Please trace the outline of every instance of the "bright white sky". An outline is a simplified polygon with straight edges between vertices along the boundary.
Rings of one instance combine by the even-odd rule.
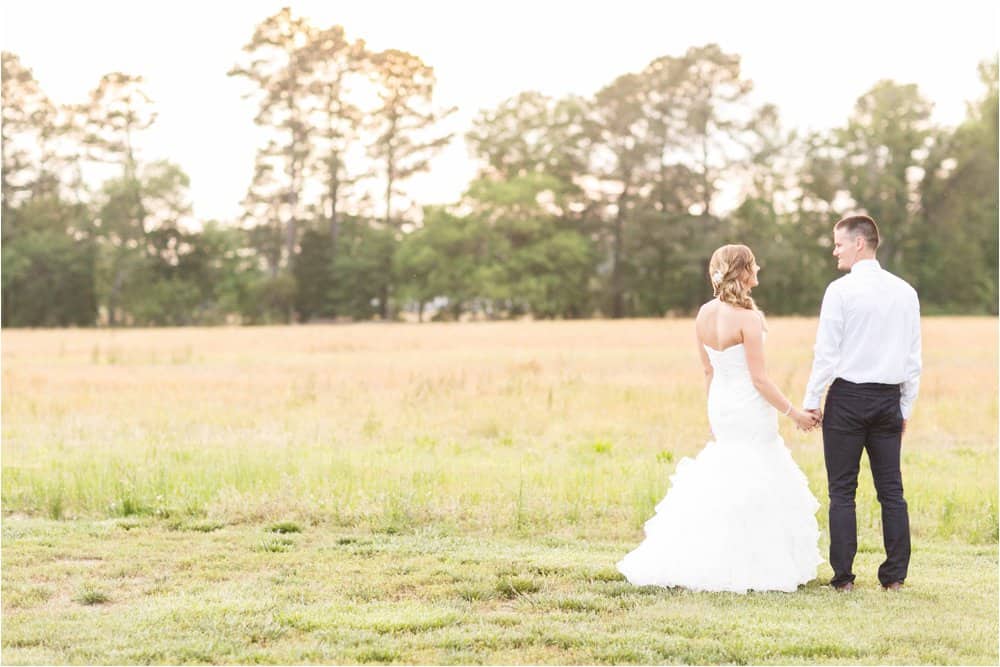
[[[622,73],[639,70],[657,56],[682,54],[687,48],[713,42],[742,57],[744,75],[755,82],[757,101],[776,103],[788,128],[823,129],[844,123],[856,99],[880,78],[916,84],[935,105],[934,120],[951,126],[963,120],[965,102],[981,95],[976,64],[997,52],[997,3],[984,0],[950,0],[946,3],[891,0],[660,1],[506,0],[502,2],[427,0],[170,0],[4,0],[2,48],[17,53],[56,104],[82,102],[104,73],[119,71],[143,76],[160,116],[141,146],[143,159],[170,159],[189,173],[196,218],[234,220],[251,176],[256,147],[252,104],[240,98],[244,83],[225,76],[260,21],[287,5],[319,26],[344,25],[349,38],[363,38],[374,49],[396,48],[414,52],[437,71],[439,104],[459,106],[449,125],[459,136],[432,164],[432,172],[412,178],[406,189],[420,204],[454,202],[475,171],[461,136],[474,114],[524,90],[536,90],[555,96],[571,93],[590,95]]]

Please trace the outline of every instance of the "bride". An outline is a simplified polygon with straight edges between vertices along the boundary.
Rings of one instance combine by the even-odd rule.
[[[616,565],[632,584],[684,588],[700,591],[790,591],[815,578],[817,565],[822,562],[818,548],[819,529],[814,515],[819,506],[778,432],[778,413],[792,418],[801,429],[815,428],[819,418],[795,407],[766,375],[764,356],[765,321],[749,294],[756,285],[759,268],[750,249],[742,245],[725,245],[712,254],[709,271],[716,298],[702,306],[694,323],[708,386],[708,415],[713,438],[694,459],[683,458],[671,478],[673,485],[645,526],[645,540]]]

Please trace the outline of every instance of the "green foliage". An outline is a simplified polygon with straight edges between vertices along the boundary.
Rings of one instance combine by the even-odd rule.
[[[102,604],[110,602],[110,596],[105,592],[96,587],[92,584],[85,584],[74,599],[81,604],[86,606]]]
[[[455,319],[484,291],[490,266],[485,261],[489,246],[488,230],[477,218],[470,216],[456,216],[440,207],[427,207],[422,227],[404,237],[397,250],[394,262],[400,297],[416,300],[421,306],[437,297],[445,297],[448,301],[447,313]]]
[[[199,521],[192,521],[183,525],[183,529],[189,531],[205,533],[210,533],[219,530],[224,527],[225,524],[217,521],[207,520],[203,520]]]
[[[599,440],[592,443],[592,448],[595,453],[602,454],[606,454],[610,452],[612,448],[612,444],[608,441],[604,440]]]
[[[573,222],[556,216],[541,202],[557,200],[566,190],[565,184],[553,177],[536,173],[501,181],[481,179],[471,184],[463,203],[472,211],[463,217],[439,208],[427,208],[424,226],[405,239],[398,254],[398,271],[411,279],[403,293],[420,301],[428,301],[435,297],[446,297],[450,316],[456,317],[469,308],[481,309],[491,316],[529,312],[538,317],[579,317],[589,314],[590,284],[596,254],[590,241],[575,228]]]
[[[308,321],[311,317],[335,314],[331,304],[333,245],[329,234],[324,234],[310,228],[304,233],[301,244],[301,248],[292,271],[296,281],[295,309],[301,321]]]
[[[248,83],[265,141],[259,149],[240,228],[193,220],[188,199],[189,178],[174,164],[141,161],[135,142],[157,119],[140,77],[115,71],[101,78],[84,104],[59,109],[14,54],[3,53],[2,326],[264,324],[331,318],[392,319],[401,307],[436,319],[688,315],[711,296],[705,267],[712,250],[725,243],[747,243],[765,270],[755,299],[770,314],[815,314],[823,287],[838,276],[828,255],[832,223],[848,211],[871,213],[883,230],[879,261],[917,287],[926,313],[998,313],[998,152],[996,58],[979,66],[985,91],[957,129],[934,126],[930,103],[915,85],[882,80],[863,93],[841,126],[799,137],[783,128],[775,106],[754,104],[737,55],[710,44],[654,59],[642,69],[619,76],[589,97],[554,98],[526,91],[478,114],[465,138],[482,167],[458,203],[427,207],[419,223],[405,207],[404,181],[429,167],[429,160],[449,139],[437,124],[452,111],[434,107],[435,71],[416,55],[395,49],[373,52],[337,25],[319,28],[285,8],[260,22],[230,75]],[[741,199],[725,213],[716,210],[722,186],[739,187]],[[93,192],[81,174],[99,165],[109,177]]]
[[[95,278],[97,249],[88,236],[76,237],[76,230],[86,230],[88,223],[86,212],[81,206],[72,205],[53,197],[44,197],[30,200],[3,215],[2,265],[3,326],[92,326],[97,320],[97,299],[95,291]]]
[[[274,276],[255,274],[250,274],[242,303],[241,313],[246,323],[255,324],[287,323],[291,321],[297,288],[295,278],[287,273]]]
[[[201,294],[197,284],[182,279],[150,277],[145,281],[131,284],[125,296],[126,308],[133,318],[133,322],[140,325],[176,326],[193,323],[194,315],[201,300]]]
[[[595,261],[595,253],[592,244],[578,233],[571,231],[555,231],[547,229],[542,232],[537,240],[513,253],[509,265],[509,273],[511,277],[510,292],[514,301],[523,303],[525,310],[541,318],[566,317],[583,317],[590,314],[589,283]]]
[[[253,550],[258,552],[267,553],[283,553],[289,551],[294,544],[293,540],[289,538],[282,538],[267,538],[260,541],[254,545]]]
[[[552,99],[534,91],[522,93],[502,103],[495,109],[481,111],[473,121],[472,129],[466,134],[466,140],[472,150],[487,163],[486,174],[492,177],[507,180],[535,173],[549,174],[567,185],[572,184],[574,176],[586,173],[588,160],[584,130],[587,102],[579,98]]]
[[[986,89],[983,98],[970,107],[969,117],[953,134],[944,136],[927,160],[928,166],[921,187],[922,210],[917,271],[922,300],[934,310],[940,312],[982,312],[996,314],[998,301],[998,197],[997,184],[1000,174],[998,167],[998,114],[997,63],[995,59],[980,66],[980,74]]]
[[[336,254],[333,258],[330,273],[331,286],[327,297],[334,305],[336,314],[359,319],[369,319],[381,312],[381,305],[386,297],[392,280],[392,259],[395,243],[395,232],[390,228],[378,226],[363,218],[347,217],[342,221]]]
[[[267,530],[278,534],[297,533],[303,531],[298,523],[290,521],[284,521],[282,522],[277,522],[268,526]]]
[[[532,578],[523,576],[502,576],[498,578],[495,587],[495,591],[503,597],[508,598],[515,598],[525,595],[538,592],[541,588],[540,584]]]
[[[847,125],[835,133],[838,147],[844,152],[840,164],[845,186],[858,207],[868,212],[879,224],[882,240],[879,250],[879,258],[883,266],[916,283],[916,265],[910,257],[917,242],[916,214],[911,202],[919,183],[911,174],[924,166],[920,153],[931,133],[930,117],[931,105],[921,94],[915,85],[903,85],[883,79],[858,99]]]

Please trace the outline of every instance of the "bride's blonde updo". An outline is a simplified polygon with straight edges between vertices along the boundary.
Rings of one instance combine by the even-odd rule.
[[[755,263],[754,255],[746,245],[731,244],[720,247],[712,255],[709,265],[709,275],[715,296],[724,302],[734,306],[757,311],[757,307],[750,295],[750,288],[745,282],[752,273],[752,268]]]

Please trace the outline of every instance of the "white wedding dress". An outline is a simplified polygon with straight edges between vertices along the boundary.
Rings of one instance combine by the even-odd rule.
[[[684,458],[679,462],[666,497],[656,506],[656,514],[645,523],[645,540],[616,565],[632,584],[685,588],[698,591],[793,591],[816,577],[817,567],[822,561],[818,547],[819,532],[815,514],[819,505],[779,434],[777,412],[753,386],[742,343],[720,351],[705,346],[714,371],[708,398],[708,415],[714,438],[694,459]]]

